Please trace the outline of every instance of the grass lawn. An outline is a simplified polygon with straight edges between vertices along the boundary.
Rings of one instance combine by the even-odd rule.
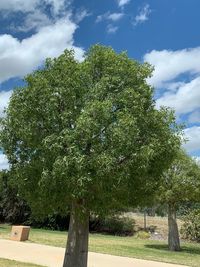
[[[169,252],[167,248],[167,244],[165,241],[145,240],[137,239],[134,237],[121,237],[105,235],[97,234],[90,234],[90,241],[89,250],[95,252],[124,256],[165,262],[181,264],[196,267],[200,267],[200,244],[192,243],[182,243],[182,252]],[[65,247],[66,241],[66,233],[64,232],[46,230],[36,229],[31,229],[30,237],[28,242],[32,242],[37,243],[44,244],[61,247]],[[0,238],[9,238],[9,235],[11,227],[7,225],[0,225]]]
[[[0,266],[5,267],[41,267],[38,265],[36,265],[25,263],[15,261],[3,259],[0,258]]]

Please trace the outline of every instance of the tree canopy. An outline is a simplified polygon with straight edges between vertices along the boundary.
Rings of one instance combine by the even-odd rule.
[[[159,193],[161,202],[167,203],[171,203],[174,205],[178,205],[183,202],[192,201],[196,202],[200,201],[200,168],[194,159],[187,155],[184,151],[180,150],[180,151],[168,170],[164,172],[162,179],[163,180],[160,186]]]
[[[148,64],[141,64],[128,58],[126,53],[116,54],[112,49],[96,45],[90,49],[82,63],[75,61],[73,51],[66,50],[58,59],[48,59],[44,68],[36,71],[25,78],[25,86],[15,89],[5,116],[1,124],[1,144],[13,168],[16,172],[16,177],[24,194],[35,207],[43,206],[55,209],[62,209],[70,202],[72,198],[83,199],[90,210],[99,211],[103,208],[112,208],[128,201],[131,193],[134,202],[155,187],[159,174],[166,168],[173,158],[180,141],[179,137],[174,134],[177,130],[173,113],[166,109],[156,110],[153,98],[153,90],[146,82],[146,78],[151,75],[152,69]]]

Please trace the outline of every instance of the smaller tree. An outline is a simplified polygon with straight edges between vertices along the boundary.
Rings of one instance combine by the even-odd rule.
[[[163,175],[162,185],[160,187],[159,196],[161,203],[166,203],[168,207],[168,242],[169,250],[174,251],[180,251],[180,243],[178,227],[176,218],[176,214],[178,206],[183,202],[188,201],[197,201],[200,197],[200,168],[192,158],[187,155],[182,151],[176,155],[178,156],[173,162],[171,166]]]

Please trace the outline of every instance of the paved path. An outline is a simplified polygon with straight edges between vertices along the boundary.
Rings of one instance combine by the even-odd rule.
[[[64,254],[64,249],[56,247],[37,244],[20,242],[0,239],[0,258],[2,258],[14,260],[24,262],[34,263],[39,265],[51,267],[62,267],[63,260]],[[178,265],[156,262],[152,261],[142,260],[131,258],[122,257],[96,253],[89,253],[89,267],[183,267],[182,265]]]

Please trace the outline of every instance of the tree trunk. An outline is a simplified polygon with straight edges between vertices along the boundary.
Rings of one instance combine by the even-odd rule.
[[[175,205],[171,204],[168,204],[168,246],[170,251],[179,251],[181,250],[180,245],[179,233],[178,228],[176,217],[176,210]]]
[[[73,203],[71,212],[70,217],[70,223],[69,227],[67,244],[66,249],[63,267],[87,267],[88,249],[89,226],[89,213],[85,211],[84,210],[83,206],[78,205],[77,203]]]
[[[146,219],[147,215],[146,208],[144,211],[144,229],[146,232],[147,226]]]

